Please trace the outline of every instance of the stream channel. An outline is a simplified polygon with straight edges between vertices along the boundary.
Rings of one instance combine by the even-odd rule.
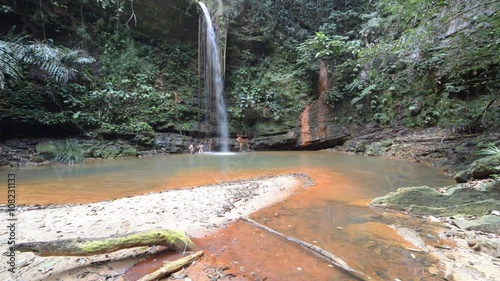
[[[443,243],[437,235],[437,229],[422,219],[372,209],[366,205],[374,198],[395,190],[399,187],[427,185],[433,187],[449,185],[454,182],[439,170],[410,162],[380,157],[368,157],[323,151],[313,152],[248,152],[231,155],[203,154],[191,154],[159,156],[125,159],[91,161],[73,166],[52,164],[34,167],[0,170],[0,178],[7,178],[7,172],[16,172],[18,204],[87,203],[163,190],[195,186],[260,176],[293,173],[304,173],[314,181],[314,185],[291,196],[284,201],[256,212],[251,218],[284,234],[298,238],[332,252],[357,270],[364,272],[374,280],[438,280],[428,268],[439,267],[437,261],[431,256],[423,252],[413,251],[415,247],[396,233],[394,226],[414,229],[430,245]],[[353,280],[352,276],[346,274],[301,247],[242,222],[237,222],[213,236],[194,240],[202,247],[208,248],[221,259],[243,268],[250,279],[285,280]],[[149,264],[146,269],[136,270],[136,274],[143,274],[156,266]],[[169,255],[161,254],[154,259],[160,264]],[[134,280],[134,271],[127,274]]]

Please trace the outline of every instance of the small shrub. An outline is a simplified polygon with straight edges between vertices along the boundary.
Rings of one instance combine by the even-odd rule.
[[[489,156],[500,155],[500,148],[496,146],[492,143],[489,143],[486,147],[486,148],[479,150],[477,154],[480,155],[485,156]]]
[[[85,159],[82,148],[76,140],[69,140],[69,139],[58,145],[58,148],[54,155],[52,160],[57,162],[70,164],[79,163],[83,162]]]

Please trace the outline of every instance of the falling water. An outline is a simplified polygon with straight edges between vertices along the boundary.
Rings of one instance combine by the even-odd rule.
[[[216,35],[212,22],[210,14],[205,4],[201,2],[198,2],[203,12],[206,29],[206,59],[205,66],[210,73],[206,77],[205,79],[211,79],[208,82],[208,90],[209,96],[212,90],[215,98],[217,112],[218,126],[220,132],[221,142],[221,152],[228,152],[228,125],[226,108],[223,95],[224,87],[222,78],[221,65]]]

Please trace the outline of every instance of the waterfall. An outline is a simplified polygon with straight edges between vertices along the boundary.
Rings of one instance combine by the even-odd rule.
[[[206,71],[205,80],[206,81],[205,86],[208,91],[208,96],[215,96],[215,101],[216,105],[218,126],[221,140],[221,152],[229,152],[228,145],[228,125],[226,107],[223,95],[224,87],[222,76],[220,56],[217,41],[217,39],[210,14],[205,4],[199,1],[198,3],[202,10],[205,21],[206,33],[206,44],[205,67]]]

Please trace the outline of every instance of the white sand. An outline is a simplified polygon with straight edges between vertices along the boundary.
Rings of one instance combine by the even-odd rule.
[[[161,192],[95,203],[63,205],[41,209],[25,209],[20,211],[17,217],[18,221],[16,243],[54,240],[80,237],[84,238],[105,237],[152,229],[171,229],[185,231],[189,236],[200,237],[205,236],[239,218],[284,199],[300,186],[301,177],[293,174],[256,179],[232,182],[194,188]],[[67,275],[64,271],[78,268],[87,265],[92,261],[112,260],[139,253],[141,249],[129,249],[106,255],[86,257],[39,257],[31,253],[17,253],[18,275],[13,275],[7,271],[8,265],[2,261],[0,268],[0,280],[65,280],[69,277],[85,280],[96,280],[86,276]],[[0,234],[1,245],[6,245],[8,233],[6,229],[1,229]],[[114,270],[112,266],[108,266],[107,272]],[[123,272],[117,272],[117,278]]]

